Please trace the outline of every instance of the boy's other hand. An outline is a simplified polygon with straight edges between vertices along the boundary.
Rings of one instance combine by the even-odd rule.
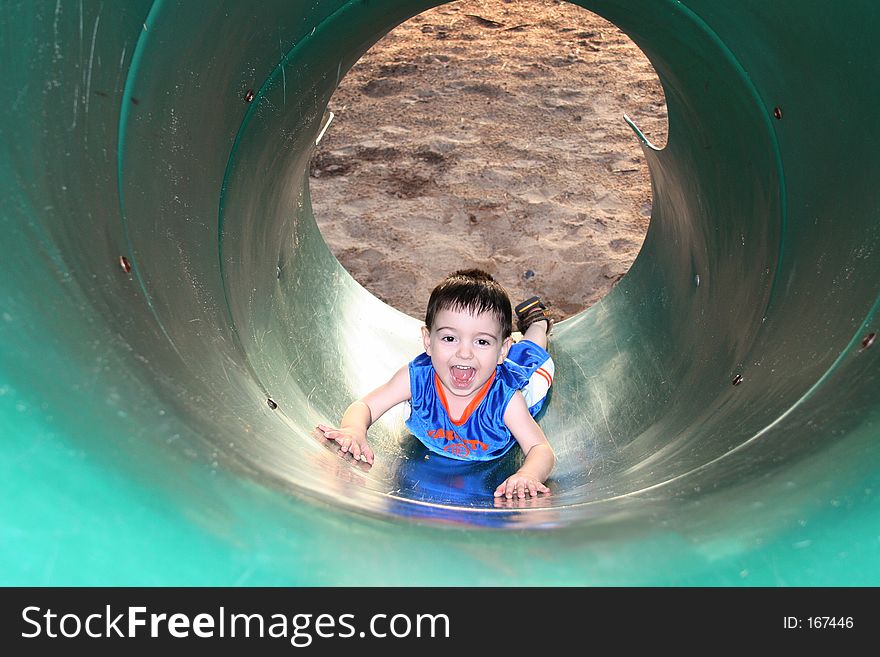
[[[372,465],[374,461],[374,454],[367,441],[366,437],[351,429],[345,428],[337,428],[322,424],[318,424],[316,428],[321,432],[326,439],[334,441],[340,445],[340,452],[343,456],[347,453],[351,454],[355,460],[360,460]]]
[[[509,500],[516,496],[520,499],[524,499],[527,493],[533,497],[537,497],[538,493],[550,494],[550,489],[539,480],[530,474],[518,472],[508,478],[498,486],[494,492],[494,497],[505,497]]]

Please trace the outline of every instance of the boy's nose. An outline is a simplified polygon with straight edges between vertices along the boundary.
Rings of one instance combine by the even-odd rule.
[[[469,344],[464,342],[460,342],[457,351],[457,355],[462,358],[470,358],[472,355],[472,350]]]

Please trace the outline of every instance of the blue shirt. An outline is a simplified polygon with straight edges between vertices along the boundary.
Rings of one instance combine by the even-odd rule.
[[[517,442],[504,423],[504,413],[514,393],[527,385],[533,372],[550,358],[547,352],[528,340],[514,344],[518,362],[506,358],[479,392],[460,418],[453,421],[447,409],[444,390],[426,352],[418,356],[408,365],[412,398],[409,402],[411,409],[406,425],[413,434],[433,452],[455,459],[484,461],[502,457]]]

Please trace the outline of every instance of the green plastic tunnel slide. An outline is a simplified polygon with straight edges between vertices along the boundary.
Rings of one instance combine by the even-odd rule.
[[[397,413],[371,429],[377,457],[372,469],[340,458],[312,432],[318,422],[335,420],[349,403],[419,352],[419,321],[381,303],[352,279],[330,252],[316,227],[309,199],[308,166],[334,88],[363,53],[398,24],[440,2],[406,0],[129,1],[59,0],[4,4],[0,20],[3,102],[0,111],[0,572],[3,585],[292,585],[373,584],[669,585],[880,585],[880,464],[877,317],[880,282],[880,56],[880,4],[867,1],[766,0],[584,0],[578,4],[612,21],[646,53],[663,84],[669,112],[669,142],[661,151],[641,137],[652,177],[653,215],[643,248],[628,275],[599,304],[557,325],[551,347],[557,368],[553,394],[541,423],[560,456],[550,495],[522,505],[495,505],[490,488],[513,462],[444,468],[419,456]]]

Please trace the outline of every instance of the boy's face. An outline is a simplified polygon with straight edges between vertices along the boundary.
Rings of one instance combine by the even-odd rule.
[[[502,339],[500,324],[493,314],[486,312],[474,315],[462,310],[443,309],[435,315],[433,329],[429,332],[426,326],[422,328],[424,347],[440,380],[447,392],[460,398],[472,398],[488,380],[506,357],[512,342],[511,338]]]

